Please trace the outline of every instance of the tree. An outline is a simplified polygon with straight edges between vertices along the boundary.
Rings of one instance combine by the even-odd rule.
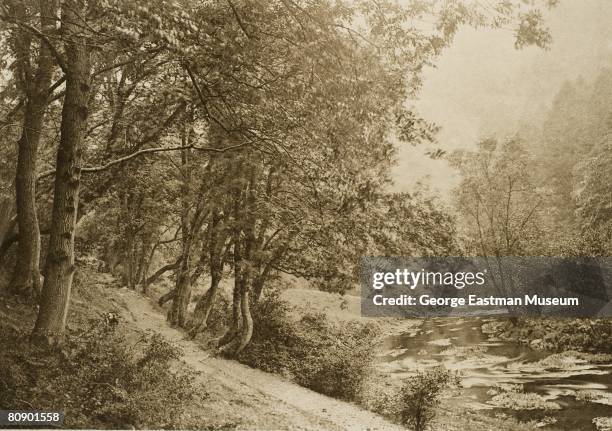
[[[468,8],[462,2],[439,3],[414,0],[405,5],[393,2],[305,2],[290,0],[257,4],[241,1],[220,3],[104,0],[97,1],[65,0],[60,3],[60,28],[37,28],[2,11],[2,22],[23,29],[49,51],[65,76],[64,90],[55,95],[62,105],[60,136],[55,168],[40,174],[37,179],[54,177],[53,207],[45,277],[34,338],[50,343],[59,342],[64,328],[74,268],[74,244],[76,221],[91,210],[107,190],[117,190],[121,206],[119,224],[130,218],[134,207],[159,243],[167,226],[180,227],[180,259],[173,259],[178,281],[171,318],[182,324],[189,283],[198,277],[208,259],[209,271],[222,272],[224,256],[231,250],[235,287],[235,321],[231,351],[243,348],[252,330],[249,320],[251,294],[255,301],[271,274],[282,269],[305,272],[329,255],[325,246],[341,240],[339,263],[350,256],[350,236],[359,233],[358,251],[373,249],[369,235],[351,217],[373,213],[382,200],[373,191],[388,186],[388,170],[393,157],[393,136],[414,144],[431,132],[422,120],[405,108],[405,102],[418,91],[421,67],[434,61],[461,25],[518,25],[518,45],[547,43],[547,32],[541,28],[541,16],[523,3],[502,2],[498,9]],[[188,174],[168,186],[172,190],[183,190],[182,198],[160,210],[152,223],[143,216],[148,191],[144,187],[132,193],[128,168],[139,169],[148,174],[171,171],[182,153],[188,172],[203,172],[188,159],[210,164],[210,154],[232,153],[220,174],[214,173],[195,187]],[[140,230],[128,231],[122,252],[131,257],[128,281],[136,285],[142,281],[142,256],[151,255],[155,246]],[[215,243],[220,238],[215,257],[194,259],[198,246]],[[80,176],[85,173],[100,175],[88,185],[80,205]],[[186,112],[197,137],[180,140]],[[230,145],[216,148],[210,129],[216,128]],[[342,278],[330,265],[317,277],[330,281]],[[223,198],[204,190],[223,178]],[[415,21],[434,20],[432,27],[415,26]],[[154,154],[169,156],[163,162],[151,163]],[[37,247],[23,236],[24,246]],[[201,191],[185,196],[186,189]]]
[[[472,256],[479,256],[485,260],[488,272],[494,287],[500,295],[513,296],[523,292],[518,291],[519,286],[515,282],[515,272],[514,261],[502,258],[521,256],[535,256],[548,255],[551,251],[551,244],[547,242],[547,227],[543,220],[543,215],[548,191],[538,185],[534,177],[533,161],[519,138],[512,138],[500,143],[494,139],[486,139],[480,142],[476,151],[458,151],[450,157],[451,165],[460,171],[461,181],[455,192],[455,206],[462,221],[467,253]]]
[[[603,166],[609,138],[612,89],[612,76],[609,69],[603,69],[592,79],[582,79],[562,84],[551,107],[545,114],[543,122],[520,132],[531,136],[528,147],[534,156],[536,181],[550,188],[550,196],[548,200],[548,213],[545,220],[552,235],[549,242],[554,243],[557,255],[581,255],[606,254],[606,241],[601,238],[608,238],[605,226],[605,177]]]
[[[287,11],[299,25],[296,46],[300,48],[303,40],[318,45],[317,60],[310,59],[311,51],[305,47],[303,58],[295,60],[295,79],[277,80],[283,87],[276,89],[257,110],[265,113],[272,100],[278,100],[285,114],[293,108],[292,91],[296,86],[301,90],[298,96],[303,108],[282,130],[283,138],[272,141],[291,156],[287,159],[249,154],[248,161],[237,162],[243,174],[242,179],[230,195],[234,201],[232,236],[234,287],[231,327],[220,341],[222,353],[237,354],[248,343],[253,330],[250,303],[257,300],[266,282],[274,271],[282,271],[323,282],[323,286],[335,286],[340,290],[348,290],[354,281],[356,255],[375,250],[371,245],[378,232],[358,223],[384,199],[374,197],[373,191],[387,183],[393,153],[388,125],[395,124],[398,136],[411,143],[430,138],[431,129],[412,114],[400,108],[407,95],[418,88],[419,66],[435,55],[452,37],[458,23],[483,21],[486,17],[463,10],[427,10],[427,13],[439,13],[448,25],[435,35],[420,35],[412,31],[397,31],[392,38],[382,30],[391,21],[398,25],[413,17],[412,12],[386,4],[378,8],[362,4],[353,11],[346,11],[346,21],[329,21],[334,15],[321,9],[306,10],[296,3],[282,2],[287,10],[275,11],[274,19],[279,21]],[[239,8],[234,8],[239,26],[249,41],[267,36],[270,32],[262,30],[263,24],[246,27]],[[302,80],[298,70],[304,62],[315,61],[318,81]],[[352,14],[363,14],[370,27],[363,33],[351,31]],[[209,309],[211,296],[214,290],[210,289],[196,309]],[[320,41],[311,36],[321,31],[329,37]],[[268,53],[279,42],[273,40],[265,45]],[[283,177],[283,185],[276,185],[275,176]],[[191,335],[204,325],[196,322]],[[406,70],[414,71],[407,81],[404,76]],[[437,239],[426,244],[436,248]],[[409,246],[406,240],[401,250]],[[302,144],[305,136],[309,142]],[[394,58],[388,63],[383,59]]]
[[[84,133],[86,129],[88,116],[88,105],[91,87],[91,53],[81,32],[81,17],[86,14],[85,2],[78,0],[66,0],[62,8],[62,29],[65,39],[65,60],[61,66],[66,76],[66,93],[62,112],[61,135],[57,155],[51,231],[39,312],[32,335],[33,339],[50,344],[58,344],[63,335],[68,309],[71,284],[75,269],[74,264],[74,238],[79,196],[80,168]]]
[[[61,22],[63,54],[49,39],[47,34],[35,32],[51,50],[55,58],[65,75],[65,93],[62,112],[60,141],[57,153],[52,217],[49,244],[45,269],[45,278],[42,290],[39,313],[32,335],[33,340],[50,344],[61,343],[66,321],[73,275],[75,270],[74,243],[79,200],[81,165],[84,141],[86,135],[92,88],[94,78],[100,71],[94,71],[91,47],[99,33],[87,21],[88,17],[100,24],[100,16],[104,17],[105,11],[96,4],[89,4],[81,0],[67,0],[62,3],[61,14]],[[111,47],[113,42],[122,42],[114,33],[107,33],[102,38],[102,42]],[[113,69],[115,64],[101,66],[101,71]],[[121,24],[125,24],[121,16],[115,16]],[[121,27],[116,30],[121,34]],[[136,44],[136,50],[141,45]]]
[[[407,379],[402,387],[399,395],[400,401],[400,416],[402,423],[409,426],[416,431],[425,431],[429,426],[435,416],[437,407],[440,403],[440,399],[444,391],[458,384],[460,380],[456,374],[441,367],[437,367],[425,372],[419,372],[414,376]]]
[[[609,134],[601,143],[595,144],[590,156],[579,165],[578,171],[581,175],[581,180],[575,191],[580,232],[584,239],[584,247],[582,253],[586,252],[590,255],[599,255],[608,256],[612,243],[612,205],[610,197],[612,192],[612,183],[608,174],[612,153],[612,142]]]
[[[55,16],[57,12],[57,4],[53,1],[34,2],[9,2],[7,6],[9,16],[20,22],[20,26],[13,27],[12,46],[16,60],[15,73],[19,87],[25,98],[22,131],[18,143],[18,153],[15,184],[16,196],[16,219],[20,238],[15,269],[11,285],[14,292],[39,294],[40,290],[39,270],[40,248],[40,236],[36,205],[36,184],[38,149],[43,129],[46,108],[49,100],[51,83],[55,62],[49,46],[43,39],[33,36],[28,28],[29,16],[38,16],[41,32],[47,34],[55,27]]]
[[[451,156],[450,162],[461,173],[461,182],[456,191],[455,198],[456,208],[466,221],[464,228],[467,236],[469,251],[484,256],[510,256],[537,255],[545,249],[542,213],[547,192],[534,181],[532,162],[520,139],[514,138],[500,143],[493,139],[486,139],[478,143],[478,151],[458,151]]]

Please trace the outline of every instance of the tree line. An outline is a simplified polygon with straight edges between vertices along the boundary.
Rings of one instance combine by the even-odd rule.
[[[609,101],[612,94],[612,76],[609,69],[603,69],[592,78],[566,82],[559,90],[550,108],[542,112],[539,118],[527,124],[520,125],[514,135],[505,137],[491,137],[481,140],[474,150],[458,151],[448,156],[448,160],[460,172],[462,180],[455,193],[455,207],[462,221],[460,229],[465,238],[463,242],[467,251],[484,256],[608,256],[612,247],[610,232],[610,191],[612,185],[607,174],[610,158],[610,142],[612,127],[612,105]]]

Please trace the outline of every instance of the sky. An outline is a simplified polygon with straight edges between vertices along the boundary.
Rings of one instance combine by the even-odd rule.
[[[612,67],[612,0],[561,0],[559,5],[545,14],[553,39],[549,50],[531,47],[520,50],[514,49],[514,36],[511,31],[501,30],[465,28],[459,31],[452,46],[443,53],[436,63],[436,67],[425,70],[423,87],[414,105],[422,117],[441,126],[438,146],[448,151],[473,147],[480,138],[494,135],[502,137],[514,134],[520,125],[526,123],[537,123],[553,100],[556,93],[564,82],[581,78],[590,79],[603,67]],[[458,180],[453,170],[442,160],[432,161],[424,155],[425,147],[402,146],[399,151],[399,162],[393,173],[396,190],[410,191],[417,181],[425,182],[446,200]]]

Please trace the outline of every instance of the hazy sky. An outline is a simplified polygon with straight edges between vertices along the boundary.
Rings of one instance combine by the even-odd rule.
[[[425,71],[423,88],[416,106],[421,115],[443,127],[439,136],[440,146],[447,150],[471,147],[480,137],[493,134],[504,135],[513,133],[521,122],[536,120],[550,103],[563,82],[581,77],[590,78],[602,67],[612,66],[612,0],[561,0],[561,5],[547,13],[547,21],[553,37],[553,43],[548,51],[532,47],[521,50],[514,49],[514,37],[511,31],[462,29],[451,46],[437,61],[436,67]],[[397,190],[409,190],[416,180],[424,179],[445,197],[456,182],[453,171],[442,161],[433,161],[423,156],[424,148],[407,146],[400,149],[399,165],[394,173]]]

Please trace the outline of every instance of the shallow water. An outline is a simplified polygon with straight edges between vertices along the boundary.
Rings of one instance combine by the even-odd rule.
[[[388,337],[385,343],[386,352],[380,359],[380,370],[399,378],[411,375],[417,370],[442,365],[449,369],[462,372],[462,394],[453,401],[493,416],[503,414],[513,416],[521,421],[540,420],[549,415],[558,421],[541,429],[570,431],[583,430],[597,430],[592,421],[595,417],[612,416],[612,364],[592,364],[585,361],[568,361],[560,366],[544,368],[539,361],[549,356],[552,352],[539,352],[522,345],[505,341],[492,339],[482,332],[481,325],[488,319],[432,318],[424,321],[421,327],[401,335]],[[491,404],[492,394],[490,389],[501,384],[522,384],[525,392],[537,393],[545,400],[558,404],[560,410],[516,410],[497,408]],[[588,391],[598,402],[576,399],[577,391]]]

